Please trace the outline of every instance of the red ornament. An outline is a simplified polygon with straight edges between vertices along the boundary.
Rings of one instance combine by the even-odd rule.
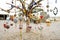
[[[9,25],[5,24],[4,23],[4,28],[9,29]]]
[[[43,17],[44,16],[40,16],[41,20]]]
[[[6,26],[6,24],[4,24],[4,29]]]

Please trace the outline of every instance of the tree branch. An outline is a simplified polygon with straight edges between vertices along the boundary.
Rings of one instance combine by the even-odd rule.
[[[42,7],[39,5],[35,5],[37,6],[32,7],[30,11],[31,12],[33,12],[31,11],[37,7]]]
[[[7,3],[7,4],[12,5],[12,6],[21,10],[23,10],[21,8],[11,4]],[[9,10],[11,10],[10,8]]]
[[[42,0],[40,0],[36,2],[33,0],[32,1],[28,7],[30,9],[35,5],[39,4]]]
[[[9,13],[11,11],[9,10],[5,10],[1,8],[0,7],[1,10]]]
[[[42,0],[39,0],[39,2],[38,0],[36,4],[39,4]]]
[[[25,6],[25,2],[26,0],[22,2],[22,0],[19,0],[22,5],[22,9],[21,9],[23,13],[26,13],[27,11]]]
[[[32,5],[34,1],[35,0],[32,0],[30,4],[28,6],[29,10]]]

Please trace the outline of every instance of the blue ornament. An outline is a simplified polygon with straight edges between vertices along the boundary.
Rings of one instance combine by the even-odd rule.
[[[18,19],[17,21],[17,18],[14,18],[14,23],[17,23]]]

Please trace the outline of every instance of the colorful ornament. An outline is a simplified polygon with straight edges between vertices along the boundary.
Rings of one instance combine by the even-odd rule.
[[[12,26],[13,26],[13,24],[9,24]]]
[[[41,20],[43,17],[44,16],[40,16]]]
[[[5,24],[4,23],[4,28],[9,29],[9,25]]]
[[[31,26],[27,26],[26,31],[26,32],[30,32],[32,27]]]
[[[18,23],[16,22],[18,21],[16,17],[14,20],[14,23]]]

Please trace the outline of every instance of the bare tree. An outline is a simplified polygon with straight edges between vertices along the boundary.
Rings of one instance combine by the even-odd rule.
[[[39,3],[43,0],[38,0],[36,3],[35,0],[32,0],[30,4],[28,6],[28,11],[25,6],[25,1],[27,0],[22,1],[24,0],[17,0],[22,4],[22,8],[18,7],[17,7],[14,5],[7,3],[7,4],[11,5],[12,8],[10,9],[9,10],[5,10],[1,8],[2,10],[9,13],[11,9],[14,7],[18,8],[18,10],[19,8],[21,12],[22,11],[24,15],[25,15],[30,18],[30,14],[32,14],[34,9],[37,7],[41,7],[41,3]],[[13,2],[12,1],[12,3],[13,3]],[[37,10],[38,10],[38,9],[37,8]],[[40,11],[41,11],[41,10],[40,9]],[[43,10],[42,9],[42,11],[43,11]]]

